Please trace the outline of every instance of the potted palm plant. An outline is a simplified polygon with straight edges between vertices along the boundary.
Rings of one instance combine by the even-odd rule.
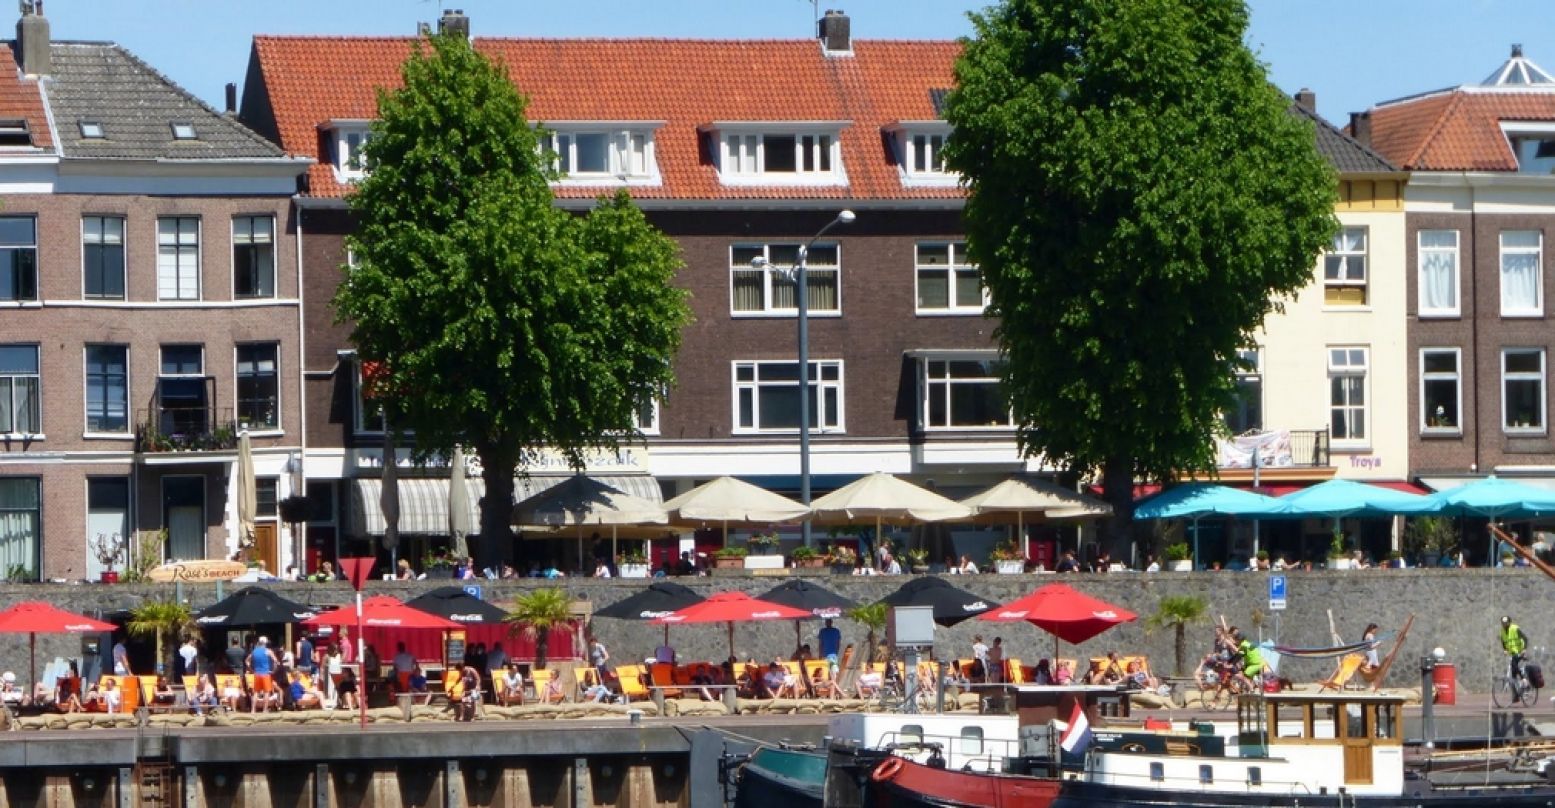
[[[1193,564],[1188,544],[1184,542],[1178,542],[1166,545],[1164,552],[1171,571],[1192,572]]]
[[[994,564],[996,572],[1000,574],[1022,574],[1025,570],[1026,560],[1015,540],[1009,539],[996,546],[990,553],[990,557]]]
[[[119,573],[115,570],[116,566],[124,561],[127,554],[127,545],[120,534],[116,532],[112,534],[99,533],[91,545],[94,556],[105,568],[100,575],[101,583],[117,583],[119,579]]]
[[[127,631],[133,636],[154,638],[156,646],[156,661],[157,673],[162,674],[167,668],[163,665],[167,660],[163,655],[164,646],[170,650],[177,647],[176,639],[193,627],[193,615],[188,605],[170,600],[156,600],[146,602],[132,610],[130,619],[126,624]],[[169,643],[164,645],[165,638]]]
[[[621,557],[619,568],[620,578],[648,578],[650,573],[650,567],[645,553],[641,548],[625,550]]]
[[[457,559],[452,558],[444,549],[434,553],[428,553],[423,558],[423,572],[427,579],[451,579],[455,577],[455,571],[458,565]]]
[[[505,619],[510,625],[510,633],[519,634],[535,641],[535,667],[542,670],[546,667],[549,635],[552,629],[567,624],[572,620],[571,599],[563,590],[554,588],[539,588],[519,593],[514,599],[514,607]]]
[[[908,561],[910,571],[914,574],[925,574],[929,571],[928,558],[928,550],[921,548],[915,548],[906,551],[906,557]]]
[[[1328,554],[1328,568],[1343,570],[1349,569],[1351,565],[1350,560],[1347,556],[1345,548],[1345,534],[1341,528],[1336,527],[1333,531]]]
[[[1443,516],[1410,517],[1405,534],[1406,548],[1417,557],[1420,566],[1433,567],[1438,564],[1442,555],[1450,551],[1456,538],[1456,530],[1452,519]]]
[[[834,574],[851,574],[857,566],[858,554],[851,546],[832,544],[829,549],[826,556],[826,562],[829,563]]]
[[[863,625],[867,632],[865,653],[861,655],[861,665],[875,662],[880,649],[877,640],[878,634],[885,628],[888,617],[888,607],[883,601],[851,608],[847,614],[850,619]]]
[[[774,533],[755,533],[747,541],[747,554],[742,565],[747,569],[780,569],[784,567],[784,559],[779,550],[780,543],[778,535]]]
[[[1204,598],[1193,595],[1176,595],[1163,597],[1159,603],[1156,612],[1147,618],[1146,624],[1148,631],[1168,627],[1174,629],[1175,676],[1185,676],[1186,644],[1186,625],[1204,620],[1208,609],[1208,603]]]

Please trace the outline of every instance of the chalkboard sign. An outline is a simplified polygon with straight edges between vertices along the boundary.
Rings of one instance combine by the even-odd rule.
[[[450,666],[462,664],[464,659],[465,649],[465,640],[462,632],[449,634],[446,644],[445,653],[447,662]]]

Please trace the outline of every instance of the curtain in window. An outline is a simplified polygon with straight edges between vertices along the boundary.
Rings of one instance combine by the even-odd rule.
[[[1453,252],[1422,252],[1422,259],[1420,271],[1420,281],[1422,293],[1422,308],[1429,310],[1453,310],[1457,308],[1456,256]]]
[[[807,279],[807,303],[810,311],[836,311],[838,307],[837,284],[838,277],[835,269],[825,271],[809,271]]]
[[[763,271],[757,270],[735,269],[733,275],[734,307],[736,311],[763,311]]]
[[[773,272],[771,281],[772,289],[771,309],[797,310],[796,283],[791,279],[785,278],[782,273]],[[813,282],[815,276],[812,274],[807,278],[807,282]]]
[[[180,560],[195,560],[205,558],[204,533],[202,522],[202,508],[198,506],[180,506],[168,508],[169,557]]]
[[[1530,231],[1502,233],[1501,240],[1502,251],[1501,258],[1502,305],[1503,311],[1533,311],[1539,308],[1540,263],[1537,248],[1539,244],[1539,233]],[[1512,248],[1532,248],[1511,252]]]
[[[36,479],[10,479],[0,481],[0,576],[6,575],[13,567],[20,565],[33,574],[38,573],[39,523],[39,485]]]

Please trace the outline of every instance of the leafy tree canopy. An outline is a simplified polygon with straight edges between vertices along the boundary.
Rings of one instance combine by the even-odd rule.
[[[551,160],[526,114],[526,102],[502,66],[477,53],[462,36],[436,35],[421,43],[403,67],[403,89],[379,92],[379,114],[365,152],[369,172],[349,199],[359,227],[349,243],[356,260],[334,298],[338,317],[353,324],[352,339],[362,359],[382,367],[372,386],[391,414],[391,426],[414,430],[418,451],[448,451],[460,444],[479,454],[488,496],[482,506],[481,535],[487,539],[508,538],[514,469],[525,453],[547,447],[562,452],[577,469],[590,448],[613,449],[634,430],[636,410],[672,384],[670,365],[689,315],[684,292],[670,283],[681,264],[675,243],[651,226],[625,193],[602,199],[588,215],[574,215],[553,205]]]
[[[1313,127],[1289,113],[1290,101],[1269,83],[1264,67],[1244,45],[1248,14],[1242,0],[1007,0],[973,18],[976,30],[956,67],[957,86],[948,96],[946,116],[955,129],[946,151],[948,165],[965,177],[970,192],[965,216],[971,255],[981,266],[1007,362],[1005,377],[1023,450],[1084,474],[1101,469],[1120,526],[1132,517],[1130,489],[1135,476],[1159,480],[1214,467],[1212,440],[1222,411],[1233,402],[1237,354],[1277,303],[1312,280],[1316,256],[1334,234],[1335,176],[1316,150]]]

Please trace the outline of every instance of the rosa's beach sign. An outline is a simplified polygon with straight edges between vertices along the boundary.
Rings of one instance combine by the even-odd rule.
[[[164,564],[149,571],[146,576],[150,581],[163,583],[172,582],[204,582],[231,581],[247,573],[247,565],[242,562],[222,560],[196,560]]]

